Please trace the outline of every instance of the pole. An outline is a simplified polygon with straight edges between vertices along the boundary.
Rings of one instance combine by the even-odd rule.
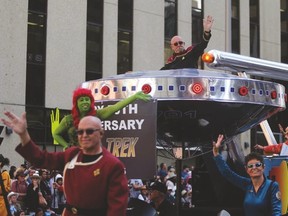
[[[181,204],[181,189],[180,191],[181,185],[181,174],[182,160],[180,159],[176,159],[176,172],[177,170],[176,181],[177,188],[176,191],[176,203],[177,215],[175,216],[180,216]]]

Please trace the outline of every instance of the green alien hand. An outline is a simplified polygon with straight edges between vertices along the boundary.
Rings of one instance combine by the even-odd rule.
[[[50,113],[51,125],[51,133],[53,134],[56,129],[58,128],[60,121],[59,117],[60,115],[59,109],[57,108],[56,107],[55,116],[54,118],[54,113],[53,109],[51,115]],[[60,143],[57,140],[53,139],[54,140],[53,143],[57,145]]]
[[[106,107],[102,109],[97,110],[97,117],[98,117],[102,120],[108,119],[110,117],[116,112],[120,110],[129,104],[134,102],[134,101],[138,99],[142,100],[146,102],[150,100],[151,100],[152,97],[150,95],[146,94],[141,91],[140,91],[127,98],[122,100],[111,106]]]
[[[151,100],[152,96],[151,98],[151,95],[143,93],[144,92],[140,91],[136,93],[135,96],[136,98],[142,100],[146,102],[150,100]]]

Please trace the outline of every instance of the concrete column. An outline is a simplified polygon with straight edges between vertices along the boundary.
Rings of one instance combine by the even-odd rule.
[[[46,67],[46,89],[48,89],[45,94],[46,100],[45,107],[58,107],[64,109],[71,109],[72,93],[75,88],[81,83],[85,81],[86,49],[87,7],[87,1],[69,0],[64,0],[60,1],[48,1],[48,6],[47,10],[49,14],[47,17],[47,34]]]
[[[274,61],[279,62],[281,61],[281,29],[279,24],[277,25],[281,19],[280,18],[280,1],[276,1],[262,0],[263,1],[259,1],[260,7],[260,58],[270,60]]]
[[[240,8],[240,54],[248,56],[250,56],[250,25],[249,6],[249,0],[241,0],[240,2],[239,0]]]
[[[213,0],[205,0],[204,3],[204,13],[204,17],[208,16],[206,15],[210,15],[213,17],[214,21],[212,29],[212,36],[208,45],[206,49],[208,51],[212,49],[217,49],[222,51],[226,51],[226,29],[227,31],[226,26],[225,20],[227,19],[227,15],[225,10],[226,4],[226,0],[218,0],[217,3]]]
[[[105,77],[118,74],[117,73],[117,61],[118,33],[118,0],[104,0],[104,8],[103,35],[103,77]]]
[[[178,17],[177,21],[178,29],[178,35],[181,36],[186,43],[186,47],[191,45],[192,37],[192,0],[180,0],[182,1],[178,1],[178,13],[177,11]]]
[[[133,71],[142,70],[157,70],[164,66],[164,1],[144,0],[134,0],[134,5],[133,28]]]
[[[0,47],[0,87],[1,91],[0,102],[0,112],[1,117],[4,117],[3,112],[8,110],[13,112],[18,115],[21,115],[25,110],[25,100],[26,78],[26,66],[27,44],[27,30],[28,8],[28,0],[16,1],[5,0],[0,2],[0,36],[1,40]],[[1,134],[0,130],[0,137],[4,139],[0,145],[0,152],[4,157],[8,157],[13,165],[20,165],[24,161],[14,150],[17,144],[19,144],[19,137],[14,134],[15,133],[9,135],[5,133],[5,126]],[[1,122],[0,126],[4,126]]]

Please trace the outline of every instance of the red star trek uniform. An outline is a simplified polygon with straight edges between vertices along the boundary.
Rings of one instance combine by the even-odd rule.
[[[41,168],[41,167],[49,169],[64,170],[64,190],[67,202],[70,207],[70,210],[65,209],[63,215],[66,216],[85,215],[126,216],[126,209],[128,201],[128,185],[124,165],[115,157],[103,147],[102,155],[96,160],[88,163],[82,163],[81,161],[83,154],[79,147],[72,147],[63,152],[50,153],[46,151],[41,151],[38,146],[31,142],[24,146],[20,145],[16,146],[16,151],[35,166]],[[75,209],[78,209],[78,214],[73,214],[72,209],[75,213]],[[81,214],[81,210],[86,213]]]
[[[286,149],[288,145],[288,144],[287,140],[286,142],[277,144],[275,145],[264,146],[264,149],[263,149],[265,153],[269,153],[278,154],[282,155],[280,154],[282,150],[283,153],[284,148]],[[281,154],[284,155],[288,155],[286,154]],[[285,146],[285,147],[283,146],[284,144]]]
[[[206,48],[211,37],[211,32],[207,35],[203,33],[202,41],[194,46],[189,46],[184,52],[180,53],[175,53],[171,56],[168,58],[167,62],[164,67],[163,67],[159,70],[183,69],[181,68],[198,68],[198,60],[199,58],[202,54],[205,48]]]

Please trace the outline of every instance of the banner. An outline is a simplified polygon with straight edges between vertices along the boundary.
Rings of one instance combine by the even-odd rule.
[[[107,150],[120,159],[126,165],[127,175],[128,179],[136,178],[147,179],[152,179],[156,173],[156,156],[157,110],[157,101],[152,101],[146,102],[138,100],[135,102],[130,104],[110,117],[106,120],[102,121],[102,125],[104,129],[103,146],[107,148]],[[107,106],[115,104],[118,101],[108,101],[96,104],[96,109],[100,109]]]

